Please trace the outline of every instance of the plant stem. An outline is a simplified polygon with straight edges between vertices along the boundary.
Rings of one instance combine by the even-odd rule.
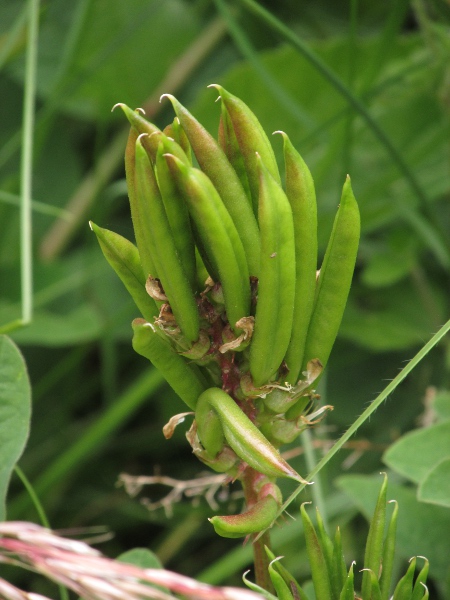
[[[252,542],[254,562],[254,573],[256,584],[271,593],[275,591],[269,576],[268,566],[270,561],[265,551],[265,546],[270,547],[270,534],[267,529],[263,535],[259,536]],[[257,502],[257,493],[255,489],[255,484],[261,475],[251,467],[247,466],[241,480],[244,492],[245,499],[247,507],[250,507]]]

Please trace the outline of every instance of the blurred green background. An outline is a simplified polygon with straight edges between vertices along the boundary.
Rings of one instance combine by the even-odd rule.
[[[12,334],[26,358],[33,387],[33,413],[30,440],[19,464],[38,492],[53,528],[72,529],[104,526],[115,535],[98,547],[110,557],[136,545],[152,548],[167,567],[215,583],[238,583],[252,551],[240,541],[217,539],[206,519],[214,512],[203,497],[174,503],[171,516],[162,510],[148,511],[139,498],[160,499],[168,489],[150,487],[133,499],[117,483],[119,474],[171,476],[185,481],[205,472],[191,454],[181,426],[169,442],[160,431],[171,416],[185,408],[147,362],[131,350],[131,321],[138,313],[104,258],[88,225],[88,219],[133,239],[124,178],[123,158],[127,129],[122,114],[110,110],[117,101],[146,108],[147,117],[162,127],[174,118],[169,101],[158,102],[161,93],[174,93],[214,135],[220,111],[209,83],[219,83],[249,104],[267,131],[285,130],[312,170],[318,195],[320,253],[324,252],[346,173],[350,174],[362,217],[362,236],[355,278],[341,331],[320,390],[324,401],[336,409],[313,435],[318,458],[448,318],[450,257],[450,5],[448,0],[319,0],[237,1],[216,0],[53,0],[41,1],[33,173],[34,318],[32,324]],[[343,526],[346,557],[358,561],[367,527],[365,519],[374,503],[385,449],[407,431],[435,421],[434,399],[448,407],[449,350],[448,340],[433,351],[321,474],[329,523]],[[20,317],[19,175],[28,3],[16,0],[2,0],[0,14],[0,326]],[[430,558],[435,598],[450,598],[450,509],[417,501],[415,487],[404,477],[391,473],[391,496],[400,500],[399,568],[415,553]],[[287,556],[286,565],[301,578],[309,577],[299,521],[288,520],[274,531],[274,552]],[[13,477],[8,502],[8,519],[39,519],[18,477]],[[231,496],[220,489],[216,497],[221,514],[240,506],[233,487]],[[293,444],[295,468],[305,473],[300,442]],[[30,590],[50,593],[40,579],[28,576]],[[282,140],[276,136],[273,144],[282,168]],[[273,19],[258,17],[254,4],[267,10]],[[25,575],[7,571],[20,585]],[[298,498],[289,511],[298,517]]]

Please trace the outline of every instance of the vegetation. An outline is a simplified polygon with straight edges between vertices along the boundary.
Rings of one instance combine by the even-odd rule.
[[[146,117],[161,130],[174,119],[169,100],[158,101],[161,94],[168,94],[180,119],[193,115],[215,137],[221,108],[214,102],[218,92],[205,87],[214,81],[224,102],[237,95],[254,113],[266,132],[286,131],[270,140],[288,197],[291,177],[282,175],[293,145],[313,174],[317,204],[319,265],[322,263],[346,174],[349,172],[361,215],[361,236],[351,291],[333,352],[327,360],[335,334],[318,319],[305,361],[287,348],[290,325],[263,320],[267,327],[249,348],[250,373],[257,388],[272,382],[285,354],[305,369],[313,357],[328,363],[317,386],[321,407],[332,405],[324,420],[283,446],[283,457],[289,461],[289,476],[279,479],[269,495],[276,503],[265,523],[237,533],[255,534],[276,519],[269,558],[285,556],[272,566],[266,588],[273,584],[280,599],[291,577],[300,582],[302,593],[318,599],[316,560],[326,560],[333,543],[323,532],[340,527],[339,549],[359,586],[368,526],[380,488],[380,470],[389,474],[387,497],[399,502],[395,559],[392,559],[392,581],[414,580],[415,561],[408,569],[408,559],[424,555],[429,561],[429,596],[444,599],[449,595],[450,471],[450,395],[448,391],[448,5],[443,0],[373,3],[211,2],[134,0],[125,4],[82,0],[69,6],[63,2],[5,2],[1,7],[0,84],[5,108],[0,115],[0,439],[4,458],[0,483],[8,519],[47,523],[54,529],[80,530],[94,536],[100,526],[113,534],[104,540],[100,550],[112,558],[133,547],[150,548],[167,568],[212,584],[240,585],[240,576],[253,559],[251,544],[218,538],[207,518],[222,532],[228,515],[239,514],[243,506],[239,484],[223,487],[224,475],[205,472],[190,452],[180,424],[166,442],[161,427],[184,409],[180,397],[207,416],[212,405],[224,430],[226,446],[245,462],[252,458],[221,415],[221,397],[202,390],[220,387],[213,375],[201,390],[204,409],[174,393],[161,374],[133,352],[131,321],[142,315],[148,322],[155,311],[138,289],[139,310],[100,252],[89,219],[104,248],[111,233],[137,242],[141,262],[147,258],[134,217],[134,235],[127,197],[123,159],[128,131],[118,111],[109,111],[119,100],[133,120],[140,116],[126,106],[145,108]],[[222,284],[227,315],[235,306],[248,306],[252,294],[235,275],[242,272],[242,255],[266,291],[281,277],[283,298],[293,273],[271,271],[270,260],[259,275],[252,245],[251,210],[238,237],[250,236],[242,252],[236,250],[236,268],[228,263],[222,271],[222,255],[205,253],[212,270],[226,273]],[[168,263],[167,284],[157,269],[188,347],[197,337],[194,300],[169,291],[175,263]],[[156,159],[180,192],[192,169],[171,158],[178,150],[160,145]],[[54,596],[57,592],[43,579],[5,566],[2,577],[23,588]],[[314,535],[321,537],[322,559],[315,557],[307,541],[313,534],[305,509],[300,517],[299,504],[312,500],[321,513]],[[261,166],[256,169],[279,208],[285,201]],[[143,174],[148,169],[144,138],[132,142]],[[135,322],[134,348],[146,356],[143,323]],[[273,446],[281,445],[272,423],[257,423]],[[260,310],[271,315],[280,296],[265,294]],[[411,598],[422,598],[424,573],[418,569]],[[253,177],[246,164],[249,206],[256,208]],[[275,455],[259,457],[253,467],[263,473]],[[375,584],[366,570],[362,584],[364,599]],[[258,227],[276,238],[276,219]],[[199,439],[215,453],[216,433]],[[236,342],[238,315],[231,321],[231,342]],[[199,174],[194,177],[200,195],[206,184]],[[145,177],[137,178],[140,196],[146,192]],[[212,180],[190,138],[197,161]],[[33,415],[30,423],[30,383],[33,390]],[[279,517],[286,508],[296,521]],[[194,395],[195,388],[181,378],[185,388]],[[220,182],[212,181],[224,201]]]

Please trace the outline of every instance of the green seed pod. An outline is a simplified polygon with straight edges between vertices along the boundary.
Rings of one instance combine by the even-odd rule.
[[[173,177],[186,202],[197,233],[202,243],[204,251],[218,276],[223,289],[226,310],[229,322],[236,333],[240,330],[236,328],[236,323],[243,317],[248,316],[250,312],[250,287],[247,263],[244,250],[233,222],[220,197],[208,177],[202,172],[196,169],[188,167],[169,153],[166,159]]]
[[[166,95],[172,103],[173,107],[188,138],[201,169],[209,178],[215,187],[232,219],[240,238],[246,254],[250,275],[259,276],[259,261],[260,243],[258,225],[249,200],[235,171],[222,150],[216,141],[176,98],[170,95]]]
[[[123,103],[118,103],[113,107],[113,111],[118,106],[121,108],[128,120],[135,134],[135,140],[140,134],[148,134],[142,138],[141,142],[147,151],[152,161],[154,162],[158,145],[158,138],[154,138],[152,137],[154,133],[161,133],[160,129],[152,123],[146,120],[139,112],[144,110],[140,109],[133,110]]]
[[[154,326],[142,319],[135,319],[132,324],[134,333],[133,342],[133,349],[152,362],[176,393],[194,411],[198,397],[207,389],[207,384],[203,376],[195,365],[188,364],[172,347],[169,342],[158,334]]]
[[[347,576],[338,600],[354,600],[356,596],[355,597],[354,582],[354,574],[353,569],[354,563],[352,563]]]
[[[176,247],[150,161],[146,151],[140,142],[141,136],[136,141],[136,190],[139,206],[144,205],[151,215],[148,225],[147,237],[152,257],[154,262],[165,293],[169,300],[171,308],[177,323],[187,341],[192,343],[198,339],[199,333],[199,315],[197,305],[187,277],[177,253]]]
[[[209,388],[198,399],[199,410],[203,411],[203,404],[210,405],[214,410],[220,420],[225,438],[228,444],[241,459],[257,471],[271,477],[286,477],[305,482],[301,477],[281,456],[277,450],[273,447],[259,430],[228,394],[218,388]]]
[[[151,242],[149,234],[152,220],[151,207],[138,196],[136,188],[136,141],[139,135],[134,128],[131,128],[128,138],[125,154],[125,168],[129,200],[134,232],[143,271],[146,279],[150,276],[157,278],[158,274],[152,257],[151,248]]]
[[[286,568],[282,565],[280,561],[275,562],[276,558],[277,558],[269,548],[265,545],[265,551],[268,557],[272,562],[273,569],[277,571],[283,578],[286,583],[290,589],[294,591],[294,596],[300,600],[308,600],[308,598],[303,590],[296,580]]]
[[[332,595],[327,564],[320,542],[313,525],[305,509],[304,504],[301,504],[301,514],[304,530],[307,550],[311,572],[316,598],[316,600],[332,600]]]
[[[284,142],[284,152],[286,179],[286,193],[292,209],[294,228],[296,267],[296,285],[294,315],[291,339],[285,357],[285,361],[289,370],[286,380],[291,384],[295,384],[299,377],[302,364],[306,338],[314,303],[316,283],[317,257],[317,209],[314,184],[310,171],[300,155],[295,149],[286,134],[282,132],[276,132],[282,134]]]
[[[400,580],[397,585],[394,592],[393,596],[393,600],[411,600],[413,589],[413,582],[416,564],[416,558],[414,557],[410,562],[407,572]]]
[[[337,528],[334,541],[332,561],[332,565],[330,570],[330,574],[333,592],[337,599],[345,585],[347,578],[346,563],[343,554],[341,533],[339,526]]]
[[[341,322],[351,284],[357,253],[360,231],[360,219],[358,207],[352,191],[349,177],[348,176],[343,188],[340,206],[336,216],[317,284],[314,307],[308,331],[303,362],[304,366],[312,358],[318,358],[325,368]]]
[[[222,102],[221,107],[221,115],[219,124],[218,139],[220,145],[237,174],[241,182],[243,188],[251,204],[252,202],[252,198],[246,169],[243,157],[234,131],[232,122],[224,104]]]
[[[190,144],[189,140],[184,130],[181,125],[179,118],[175,117],[172,123],[164,128],[163,133],[168,137],[172,138],[184,151],[189,162],[189,165],[192,166],[192,148]]]
[[[254,504],[253,506],[246,511],[238,515],[216,516],[209,519],[217,534],[223,537],[230,538],[238,538],[257,533],[270,526],[276,517],[280,504],[273,496],[269,495]]]
[[[259,219],[261,234],[261,271],[258,286],[258,299],[256,308],[255,325],[250,351],[250,371],[255,385],[260,386],[269,382],[279,368],[288,347],[292,329],[295,292],[295,251],[292,212],[286,195],[259,159],[260,183]]]
[[[367,577],[368,582],[367,588],[369,596],[362,596],[365,598],[372,600],[381,600],[381,592],[379,584],[377,577],[373,571],[369,569],[363,569],[363,577]]]
[[[380,579],[381,596],[382,600],[389,600],[390,594],[391,582],[394,564],[397,525],[398,511],[398,504],[394,500],[394,509],[389,522],[387,534],[384,543],[382,563],[382,571]]]
[[[370,598],[371,589],[372,589],[371,573],[379,574],[383,551],[383,543],[386,514],[387,477],[384,473],[384,479],[379,494],[375,510],[371,522],[366,544],[364,560],[364,567],[367,571],[364,571],[362,583],[362,598]]]
[[[424,560],[424,565],[420,571],[415,581],[414,586],[413,592],[411,600],[422,600],[425,596],[427,589],[425,584],[427,580],[429,569],[429,563],[427,559],[423,557],[419,557]]]
[[[269,575],[276,592],[278,600],[294,600],[294,597],[291,591],[281,575],[276,570],[273,565],[273,562],[271,562],[268,567]]]
[[[90,220],[89,224],[97,238],[103,253],[108,262],[119,277],[132,297],[136,305],[145,319],[152,323],[154,318],[158,313],[158,309],[154,301],[148,294],[145,288],[145,276],[140,261],[138,249],[130,241],[116,233],[99,227]]]
[[[176,186],[169,169],[164,154],[169,152],[173,154],[177,146],[181,152],[177,152],[185,157],[186,164],[189,164],[184,152],[175,142],[171,141],[165,136],[161,135],[155,161],[155,168],[158,185],[173,238],[178,256],[190,285],[193,292],[197,291],[197,272],[195,254],[195,246],[191,226],[188,209]]]
[[[221,101],[229,115],[245,166],[252,198],[254,212],[257,214],[259,198],[259,170],[258,163],[256,159],[256,153],[258,153],[274,179],[281,185],[281,181],[273,149],[267,136],[257,118],[254,114],[244,102],[235,96],[226,91],[222,86],[214,84],[209,86],[217,89],[220,95]]]

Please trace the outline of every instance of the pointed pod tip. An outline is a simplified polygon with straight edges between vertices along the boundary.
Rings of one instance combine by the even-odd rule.
[[[92,231],[94,231],[94,228],[95,224],[91,221],[88,222],[88,223],[91,230]]]
[[[115,112],[113,111],[118,107],[122,108],[123,111],[126,105],[122,103],[117,103],[112,107],[111,112]]]
[[[172,104],[177,101],[176,100],[176,99],[172,94],[166,93],[160,96],[159,102],[161,103],[164,98],[168,98],[169,100]]]

